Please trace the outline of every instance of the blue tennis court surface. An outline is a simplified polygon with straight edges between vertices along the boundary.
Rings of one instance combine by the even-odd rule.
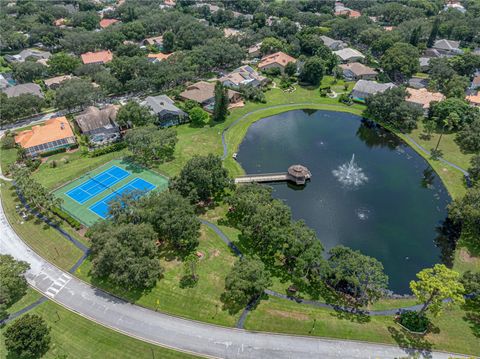
[[[156,188],[156,186],[147,181],[140,178],[136,178],[131,181],[113,193],[90,206],[89,209],[99,216],[104,219],[107,218],[109,210],[109,203],[113,200],[119,198],[122,194],[133,191],[137,190],[138,191],[147,192],[152,190]]]
[[[117,166],[113,166],[108,169],[96,175],[95,177],[91,178],[85,182],[65,193],[72,199],[81,204],[85,203],[87,201],[130,175],[131,174],[127,171]]]

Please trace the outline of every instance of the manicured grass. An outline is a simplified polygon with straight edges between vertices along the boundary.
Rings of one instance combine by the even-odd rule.
[[[480,343],[469,328],[468,323],[461,319],[465,315],[464,311],[456,307],[443,313],[439,318],[433,319],[434,331],[423,338],[409,335],[393,322],[393,317],[367,317],[351,315],[346,313],[338,313],[330,310],[303,305],[297,305],[293,309],[287,301],[276,298],[271,298],[267,301],[263,301],[248,317],[245,325],[246,329],[328,337],[378,342],[418,348],[429,348],[469,354],[478,354],[480,350]]]
[[[12,314],[24,308],[33,303],[42,297],[38,292],[33,289],[29,287],[28,288],[25,295],[19,300],[6,310],[10,314]]]
[[[63,269],[67,270],[73,266],[82,256],[82,252],[70,242],[67,240],[55,230],[36,218],[30,215],[28,219],[24,220],[17,211],[15,207],[17,205],[23,208],[11,184],[1,181],[0,193],[6,216],[16,232],[34,251],[47,260]]]
[[[67,357],[71,359],[77,358],[81,359],[88,358],[108,358],[115,359],[122,358],[143,359],[160,358],[164,359],[183,358],[195,358],[196,356],[164,348],[138,340],[132,338],[102,326],[84,318],[48,300],[29,313],[40,315],[51,329],[51,342],[49,351],[41,358],[58,358]],[[3,335],[0,335],[0,357],[7,358]],[[2,334],[8,326],[0,330]]]
[[[8,172],[9,165],[15,162],[17,154],[17,150],[15,148],[11,149],[0,149],[0,164],[1,172],[5,175],[7,175],[9,171]]]
[[[203,253],[203,258],[199,260],[198,267],[199,282],[192,288],[181,288],[180,281],[184,274],[182,262],[172,258],[163,258],[161,262],[165,270],[164,275],[152,290],[144,293],[123,290],[110,284],[106,281],[98,280],[91,277],[89,273],[91,266],[91,261],[85,261],[76,273],[78,277],[108,291],[137,304],[167,313],[197,320],[229,326],[233,326],[236,322],[240,313],[231,316],[227,311],[222,310],[222,304],[220,297],[224,290],[224,281],[235,259],[229,249],[213,231],[207,227],[202,226],[200,244],[197,251]]]

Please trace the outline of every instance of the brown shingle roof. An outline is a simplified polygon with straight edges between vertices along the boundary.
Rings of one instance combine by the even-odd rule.
[[[51,78],[44,80],[44,82],[47,87],[51,87],[53,85],[58,85],[62,83],[64,81],[72,79],[72,76],[70,75],[66,75],[62,76],[59,76]]]
[[[186,90],[179,94],[182,98],[192,100],[202,104],[203,103],[213,98],[214,98],[214,94],[215,84],[206,82],[205,81],[201,81],[189,86],[188,86]],[[238,92],[232,90],[228,90],[228,95],[230,100],[235,94],[238,94]]]
[[[357,62],[352,62],[354,63],[351,63],[339,65],[343,70],[349,70],[356,76],[373,75],[377,75],[377,72],[373,69],[369,67]]]
[[[297,61],[296,60],[296,59],[289,55],[284,53],[285,52],[279,52],[263,57],[258,65],[260,69],[271,64],[275,63],[285,67],[288,63]]]
[[[75,117],[75,120],[83,133],[87,132],[110,125],[115,121],[116,117],[118,111],[120,106],[116,105],[109,105],[101,110],[96,107],[92,106],[88,107],[85,111]]]
[[[46,121],[44,125],[39,125],[33,126],[31,130],[26,130],[19,133],[15,138],[15,142],[19,144],[24,148],[28,148],[39,145],[75,136],[66,117],[58,117],[56,118],[52,118]]]
[[[84,64],[105,63],[110,62],[113,58],[113,54],[108,50],[103,50],[105,51],[92,52],[88,52],[81,55],[82,60]]]

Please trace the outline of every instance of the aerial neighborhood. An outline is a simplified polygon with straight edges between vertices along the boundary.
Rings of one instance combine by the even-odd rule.
[[[233,358],[472,358],[480,355],[480,4],[479,0],[237,0],[0,0],[0,358],[175,358],[200,357]]]

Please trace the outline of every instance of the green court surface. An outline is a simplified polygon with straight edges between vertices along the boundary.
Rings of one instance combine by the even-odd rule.
[[[125,188],[132,187],[131,184],[140,182],[149,184],[149,189],[153,188],[162,191],[168,188],[168,179],[160,174],[125,160],[113,160],[105,164],[60,187],[53,192],[55,197],[62,199],[62,209],[86,226],[90,226],[102,218],[98,207],[103,205],[112,198],[117,197],[123,192]],[[105,182],[99,181],[99,178],[104,177],[104,173],[111,173],[116,168],[117,171],[125,170],[129,174],[120,176],[117,180]],[[79,200],[78,191],[86,190],[87,192],[96,183],[96,189],[91,191],[89,195],[85,194],[86,201]],[[107,201],[103,202],[106,197]]]

